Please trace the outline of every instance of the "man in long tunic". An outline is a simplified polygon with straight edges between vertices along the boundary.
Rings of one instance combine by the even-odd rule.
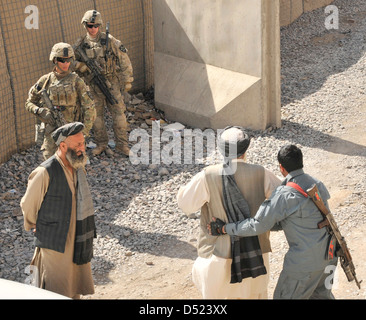
[[[36,269],[35,276],[38,280],[36,286],[75,299],[83,295],[94,294],[94,286],[90,262],[93,251],[92,245],[95,235],[94,210],[85,175],[84,168],[87,158],[85,152],[85,140],[82,132],[84,124],[77,122],[65,125],[56,130],[52,135],[58,147],[57,152],[33,171],[30,175],[26,192],[20,203],[24,217],[24,228],[28,231],[33,229],[36,247],[31,264]]]
[[[229,235],[218,237],[209,235],[206,226],[211,220],[213,216],[219,217],[224,221],[229,221],[223,198],[223,163],[206,167],[203,171],[194,176],[188,184],[180,188],[177,196],[178,206],[187,214],[195,212],[201,208],[200,223],[200,232],[198,244],[198,256],[192,268],[192,275],[193,281],[201,293],[204,299],[266,299],[269,279],[269,258],[268,254],[271,250],[269,239],[269,231],[259,236],[259,244],[267,274],[240,279],[235,283],[231,283],[231,269],[233,260],[232,253],[232,242]],[[219,139],[233,145],[232,154],[227,154],[220,148],[221,153],[230,160],[232,166],[237,166],[234,176],[238,187],[248,203],[250,210],[250,214],[254,214],[265,199],[269,197],[274,189],[280,184],[280,180],[270,171],[259,165],[250,164],[245,162],[245,156],[250,140],[242,127],[225,128]],[[244,147],[238,145],[238,141],[243,141]]]

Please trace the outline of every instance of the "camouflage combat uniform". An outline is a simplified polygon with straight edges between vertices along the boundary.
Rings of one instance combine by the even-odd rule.
[[[105,124],[105,106],[106,104],[112,116],[115,141],[115,151],[128,156],[130,151],[128,147],[128,141],[127,134],[128,126],[125,113],[126,108],[121,90],[126,92],[130,90],[133,79],[133,70],[131,62],[127,54],[127,50],[120,41],[109,35],[108,53],[106,47],[106,33],[99,31],[96,37],[92,38],[88,33],[77,40],[73,47],[75,51],[76,60],[74,66],[77,73],[83,78],[90,88],[94,98],[95,106],[97,113],[97,117],[94,123],[93,129],[96,146],[92,153],[96,156],[104,151],[109,155],[113,155],[113,153],[108,147],[108,136]],[[79,46],[82,48],[88,57],[96,62],[102,74],[106,79],[110,92],[119,103],[112,104],[107,101],[105,96],[99,88],[92,80],[93,76],[88,69],[76,50]],[[87,23],[96,24],[102,27],[102,21],[100,13],[94,10],[91,10],[86,12],[82,20],[85,28]],[[106,53],[110,58],[106,59]]]
[[[61,118],[67,123],[78,121],[83,123],[85,127],[83,132],[86,137],[88,137],[96,117],[96,113],[91,95],[87,86],[83,80],[75,73],[70,71],[63,73],[57,73],[56,68],[51,72],[42,76],[35,85],[31,87],[25,106],[28,111],[36,115],[39,120],[45,123],[45,133],[43,143],[41,148],[44,158],[47,159],[54,154],[57,148],[51,136],[51,132],[58,127],[50,123],[44,115],[49,114],[49,110],[44,103],[40,93],[42,89],[46,90],[53,106],[57,108],[56,112],[61,112]],[[73,54],[72,47],[68,44],[62,43],[58,43],[52,49],[50,57],[51,62],[58,57],[63,57],[63,48],[68,48],[69,52],[68,56],[72,58]]]

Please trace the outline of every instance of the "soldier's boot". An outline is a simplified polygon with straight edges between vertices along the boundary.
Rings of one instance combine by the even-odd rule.
[[[104,151],[105,151],[106,155],[110,157],[114,156],[114,152],[107,146]]]
[[[129,147],[127,146],[129,145],[121,145],[123,146],[118,146],[115,148],[115,152],[116,152],[125,156],[129,157],[133,155],[133,154]]]
[[[106,146],[99,146],[95,147],[92,151],[92,155],[95,156],[99,155],[104,151],[106,150]]]

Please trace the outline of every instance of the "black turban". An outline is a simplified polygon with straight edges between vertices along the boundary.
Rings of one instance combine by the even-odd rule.
[[[52,133],[52,137],[54,140],[57,146],[68,137],[74,135],[78,133],[84,129],[84,125],[80,122],[72,122],[74,123],[69,123],[62,126],[58,128]]]

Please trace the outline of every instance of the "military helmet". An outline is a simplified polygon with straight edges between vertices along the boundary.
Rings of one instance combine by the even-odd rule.
[[[84,15],[81,21],[81,24],[88,23],[98,24],[102,25],[103,23],[101,16],[101,13],[95,10],[88,10]]]
[[[61,43],[56,43],[52,48],[49,59],[51,61],[58,57],[63,58],[71,58],[69,57],[75,58],[74,51],[71,45],[67,43],[59,42]]]

